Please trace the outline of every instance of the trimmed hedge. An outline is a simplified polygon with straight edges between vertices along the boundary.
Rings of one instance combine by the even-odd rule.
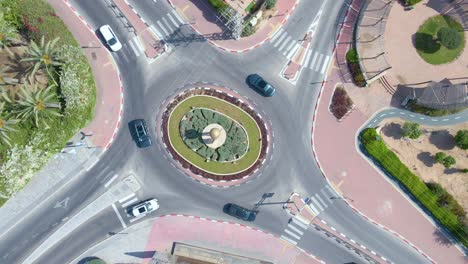
[[[355,85],[360,87],[364,87],[366,84],[366,82],[363,74],[359,64],[359,57],[356,49],[350,49],[346,54],[346,58],[349,70],[352,75]]]
[[[212,6],[216,9],[217,12],[221,12],[224,8],[228,8],[228,4],[227,4],[222,0],[208,0],[208,1],[211,5]]]
[[[433,117],[437,117],[449,115],[458,113],[464,110],[465,110],[465,108],[455,109],[450,110],[444,109],[436,109],[427,107],[420,105],[418,105],[416,100],[410,100],[408,103],[408,108],[413,112]]]
[[[430,212],[435,219],[455,236],[463,245],[468,246],[468,227],[463,224],[458,216],[447,206],[442,206],[439,204],[440,198],[432,192],[424,182],[418,177],[404,164],[400,160],[395,153],[389,150],[374,128],[368,128],[363,131],[360,136],[360,139],[365,150],[382,168],[392,176],[426,209]]]

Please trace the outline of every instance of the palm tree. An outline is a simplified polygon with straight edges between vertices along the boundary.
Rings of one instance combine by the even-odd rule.
[[[17,130],[12,127],[20,121],[16,119],[14,119],[8,118],[8,116],[5,111],[5,102],[1,102],[0,105],[0,142],[2,142],[8,145],[9,146],[11,146],[10,137],[9,138],[8,134]]]
[[[21,61],[28,62],[32,62],[35,64],[31,68],[30,74],[33,75],[41,68],[45,68],[51,79],[55,82],[54,78],[50,73],[49,68],[53,66],[57,66],[61,64],[58,59],[58,50],[55,46],[59,38],[55,38],[55,39],[51,41],[46,42],[43,35],[39,46],[33,41],[31,41],[30,45],[26,51],[26,54],[30,56],[21,60]]]
[[[51,85],[46,88],[42,89],[35,85],[30,86],[28,85],[23,85],[20,90],[18,95],[19,99],[15,101],[12,112],[16,115],[17,118],[28,121],[31,120],[37,128],[40,123],[48,127],[47,121],[51,119],[54,116],[62,116],[59,112],[61,105],[57,101],[56,95],[52,89],[55,86]]]

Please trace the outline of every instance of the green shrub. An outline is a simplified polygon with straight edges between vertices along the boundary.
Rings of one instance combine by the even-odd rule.
[[[408,137],[412,139],[416,139],[422,135],[422,132],[418,123],[412,122],[405,122],[403,126],[403,135],[404,137]]]
[[[265,5],[266,9],[271,9],[275,7],[277,0],[266,0],[266,4]]]
[[[451,156],[447,156],[445,153],[441,152],[437,152],[434,158],[436,162],[442,164],[444,167],[449,168],[456,163],[456,159]]]
[[[464,150],[467,150],[468,148],[468,130],[462,129],[464,130],[459,130],[456,135],[455,138],[456,145],[460,148]]]
[[[243,29],[242,33],[242,37],[246,37],[251,35],[255,33],[255,26],[254,28],[251,24],[247,23],[246,23]]]
[[[437,38],[439,42],[444,46],[449,49],[454,49],[458,47],[462,44],[463,39],[460,35],[456,29],[448,27],[441,27],[437,33]]]
[[[349,49],[346,54],[346,59],[348,63],[359,63],[359,57],[356,49]]]
[[[446,158],[446,154],[442,152],[437,152],[439,153],[436,153],[434,158],[437,163],[442,163],[445,158]]]
[[[438,117],[448,115],[454,114],[460,112],[464,110],[464,108],[448,110],[446,109],[436,109],[418,105],[416,100],[411,100],[408,102],[408,106],[411,111],[421,114],[434,117]]]
[[[211,5],[217,10],[215,11],[221,12],[223,8],[228,8],[228,4],[227,4],[222,0],[208,0]]]
[[[374,128],[367,128],[361,134],[360,139],[366,152],[390,175],[400,182],[403,187],[430,212],[435,219],[436,219],[460,241],[463,245],[468,246],[468,228],[461,222],[459,217],[452,212],[448,207],[439,206],[439,199],[428,187],[428,186],[407,167],[402,163],[395,153],[388,149]]]
[[[408,5],[414,5],[422,1],[423,0],[405,0],[405,3]]]

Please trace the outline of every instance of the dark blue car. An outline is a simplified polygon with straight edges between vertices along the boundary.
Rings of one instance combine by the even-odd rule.
[[[152,144],[151,138],[148,132],[147,125],[146,127],[146,122],[142,119],[137,119],[133,121],[132,120],[134,132],[133,131],[137,145],[139,148],[143,148],[150,147]]]
[[[245,221],[254,221],[256,217],[256,212],[245,208],[235,204],[229,203],[224,206],[223,211],[225,213]]]
[[[247,77],[247,81],[249,85],[255,88],[264,95],[270,97],[274,95],[275,93],[275,88],[267,82],[260,76],[257,74],[252,74]]]

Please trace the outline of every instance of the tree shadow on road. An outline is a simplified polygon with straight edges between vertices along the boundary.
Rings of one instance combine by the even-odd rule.
[[[135,257],[144,259],[145,258],[152,258],[156,252],[157,251],[139,251],[135,252],[127,252],[124,254],[129,255]]]

